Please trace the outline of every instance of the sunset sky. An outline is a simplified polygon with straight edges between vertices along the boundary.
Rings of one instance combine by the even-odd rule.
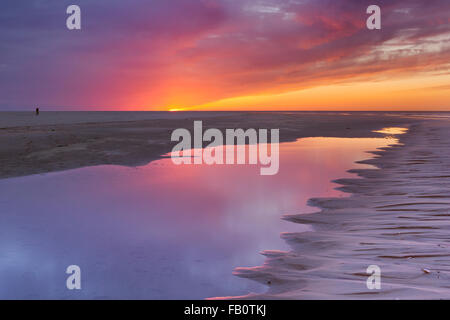
[[[336,110],[450,110],[450,1],[446,0],[149,0],[30,0],[26,1],[2,0],[0,10],[0,110],[24,110],[35,106],[55,110]],[[66,8],[71,4],[80,5],[82,12],[82,30],[69,31],[66,27]],[[366,29],[366,8],[374,3],[382,8],[382,30]]]

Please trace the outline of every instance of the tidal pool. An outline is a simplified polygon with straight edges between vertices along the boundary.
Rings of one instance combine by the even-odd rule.
[[[342,197],[347,195],[334,189],[333,179],[354,176],[346,172],[350,168],[368,167],[353,162],[371,157],[365,152],[397,142],[394,138],[304,138],[291,143],[280,143],[280,172],[273,176],[261,176],[257,165],[174,165],[170,158],[155,161],[143,167],[99,166],[47,174],[0,180],[0,299],[201,299],[210,297],[241,295],[266,290],[262,285],[231,275],[234,268],[262,265],[265,258],[258,253],[263,250],[290,250],[280,236],[280,232],[298,232],[309,230],[307,226],[284,221],[281,215],[316,211],[305,204],[310,197]],[[66,267],[77,264],[81,269],[81,290],[67,290],[66,285]]]

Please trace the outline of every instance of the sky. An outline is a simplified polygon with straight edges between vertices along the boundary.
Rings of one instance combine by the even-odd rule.
[[[25,110],[36,107],[55,110],[399,110],[450,111],[450,0],[161,0],[2,0],[0,7],[0,110]],[[76,3],[81,9],[81,30],[68,30],[66,26],[66,7]],[[373,3],[381,7],[381,30],[367,30],[367,7]]]

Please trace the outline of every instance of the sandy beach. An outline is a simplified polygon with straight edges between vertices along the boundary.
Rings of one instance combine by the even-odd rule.
[[[265,266],[253,268],[237,268],[236,275],[269,284],[268,294],[252,295],[245,298],[270,299],[450,299],[450,243],[448,239],[450,194],[450,169],[448,133],[449,121],[429,121],[410,126],[408,133],[400,137],[400,144],[376,151],[370,152],[376,157],[361,162],[375,166],[379,169],[349,170],[359,175],[361,179],[341,179],[334,181],[341,185],[340,190],[351,193],[351,197],[342,199],[330,198],[310,199],[309,204],[322,210],[311,214],[288,213],[284,218],[290,221],[313,226],[314,232],[286,233],[281,236],[293,247],[291,252],[262,252],[267,258]],[[368,274],[364,270],[370,265],[379,265],[382,271],[382,290],[368,291],[364,284]]]
[[[305,309],[350,313],[352,300],[373,305],[373,300],[450,300],[450,0],[418,1],[241,0],[102,1],[2,0],[0,24],[0,300],[147,300],[145,314],[192,318],[246,318],[279,319],[278,313],[305,314]],[[424,306],[420,303],[392,303],[403,314]],[[327,300],[330,307],[319,308],[315,300]]]
[[[254,299],[429,299],[450,298],[450,243],[448,239],[450,194],[448,122],[445,114],[309,112],[286,112],[130,113],[91,113],[87,112],[61,113],[42,112],[38,117],[30,113],[0,112],[0,179],[47,173],[100,165],[142,166],[162,157],[171,150],[170,133],[177,128],[192,129],[193,120],[203,120],[205,127],[224,129],[229,128],[280,128],[280,142],[288,142],[307,137],[372,138],[392,138],[390,132],[375,132],[388,127],[405,128],[406,133],[395,136],[400,143],[378,150],[371,150],[362,164],[372,165],[373,169],[348,169],[360,178],[336,179],[340,190],[349,194],[347,198],[311,198],[308,205],[319,208],[319,212],[283,212],[283,219],[292,223],[306,225],[308,231],[284,233],[280,234],[290,249],[286,251],[262,251],[265,261],[261,266],[236,268],[233,273],[238,277],[254,280],[267,288],[267,292],[225,298]],[[382,271],[382,290],[367,291],[366,282],[368,265],[378,265]]]
[[[229,128],[280,128],[280,142],[292,141],[304,137],[383,137],[383,134],[371,132],[385,127],[406,126],[423,121],[423,118],[410,116],[406,113],[340,112],[42,112],[38,117],[32,112],[0,112],[0,178],[4,178],[57,171],[104,164],[113,164],[131,166],[143,165],[171,151],[173,144],[170,140],[171,132],[178,128],[185,128],[192,131],[194,120],[203,120],[205,129],[216,128],[223,130]]]

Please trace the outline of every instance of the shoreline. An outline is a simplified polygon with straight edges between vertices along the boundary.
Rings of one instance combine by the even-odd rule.
[[[450,204],[450,175],[444,173],[450,168],[449,144],[446,140],[447,121],[430,121],[412,125],[409,132],[399,136],[399,144],[369,152],[376,157],[357,162],[372,165],[377,169],[352,169],[348,171],[357,174],[358,178],[333,180],[341,186],[336,189],[352,194],[345,198],[314,198],[309,200],[308,205],[319,208],[318,212],[303,214],[290,213],[284,216],[285,220],[312,226],[315,231],[300,233],[285,233],[280,236],[292,247],[290,252],[266,251],[261,253],[266,257],[265,265],[249,268],[236,268],[234,275],[263,283],[269,287],[266,293],[230,298],[265,299],[424,299],[435,299],[450,298],[450,243],[448,236],[450,225],[448,208]],[[381,290],[369,290],[366,286],[367,275],[366,270],[371,264],[381,267]]]
[[[202,120],[205,128],[217,128],[223,132],[229,128],[253,128],[280,129],[280,142],[288,142],[307,137],[384,137],[384,134],[371,132],[385,127],[394,126],[406,127],[425,120],[394,114],[381,114],[374,118],[373,113],[354,113],[330,112],[322,113],[262,112],[246,112],[228,113],[224,112],[176,113],[165,113],[165,118],[158,118],[161,113],[149,113],[148,117],[157,117],[157,119],[138,120],[128,119],[120,112],[106,113],[96,113],[97,122],[90,122],[89,114],[81,112],[43,112],[38,116],[41,123],[33,125],[22,125],[28,121],[36,121],[36,116],[32,114],[20,114],[26,119],[16,120],[14,113],[0,111],[0,117],[4,123],[9,123],[9,127],[0,127],[0,179],[74,169],[83,167],[109,164],[134,167],[144,165],[161,158],[170,151],[175,144],[170,141],[171,132],[178,128],[186,128],[192,132],[194,120]],[[111,121],[111,117],[124,120],[125,121]],[[58,118],[59,123],[46,123],[54,121]],[[133,119],[133,113],[125,115]],[[14,118],[8,121],[8,115]],[[82,119],[86,122],[78,122]],[[67,117],[62,119],[57,117]]]
[[[375,168],[347,170],[359,177],[333,180],[340,185],[337,189],[351,194],[344,198],[310,198],[308,204],[320,210],[310,213],[284,212],[283,219],[311,226],[314,231],[280,234],[292,250],[288,251],[262,251],[266,262],[261,266],[234,269],[235,276],[254,280],[268,287],[267,292],[236,297],[218,297],[210,299],[397,299],[450,298],[450,242],[447,238],[450,227],[449,213],[450,199],[449,150],[450,144],[447,140],[448,120],[423,119],[382,116],[375,118],[369,114],[293,114],[240,113],[236,115],[218,115],[202,118],[206,128],[218,128],[223,131],[228,128],[280,128],[280,143],[307,137],[377,138],[391,136],[373,131],[388,127],[404,127],[409,129],[406,134],[396,135],[399,144],[367,152],[374,156],[356,163],[371,165]],[[84,123],[5,128],[0,130],[0,161],[12,164],[0,168],[0,178],[6,178],[108,164],[131,166],[144,165],[153,160],[161,158],[172,146],[169,140],[172,130],[181,127],[192,129],[194,118],[186,118],[115,122]],[[367,268],[374,264],[381,268],[382,290],[369,290],[366,286]],[[11,141],[19,142],[15,146]]]

